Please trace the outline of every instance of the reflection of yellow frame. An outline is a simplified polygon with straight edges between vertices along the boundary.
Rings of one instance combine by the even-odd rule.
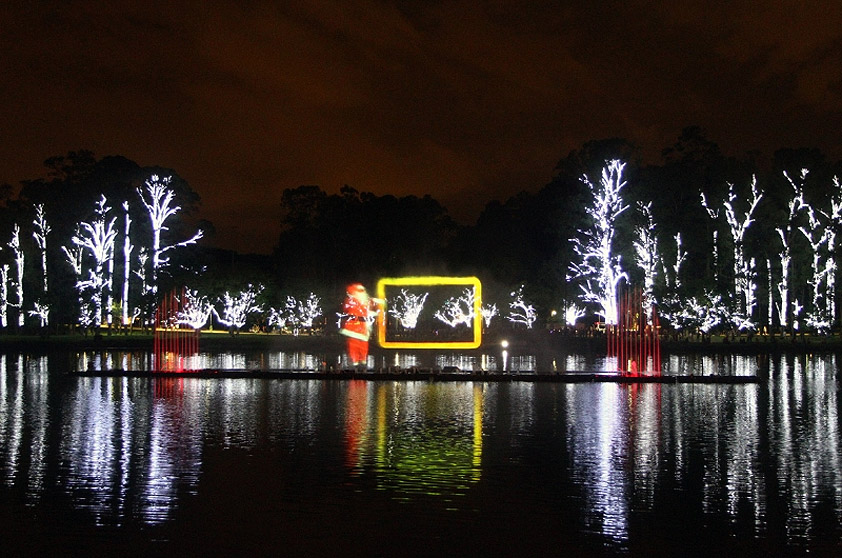
[[[378,341],[381,347],[385,348],[406,349],[475,349],[481,345],[482,327],[481,302],[481,283],[477,277],[457,277],[423,276],[421,277],[382,278],[377,283],[377,297],[382,300],[386,300],[385,291],[387,286],[419,286],[462,285],[474,288],[474,303],[473,340],[469,341],[439,342],[404,342],[386,341],[385,309],[378,316]]]

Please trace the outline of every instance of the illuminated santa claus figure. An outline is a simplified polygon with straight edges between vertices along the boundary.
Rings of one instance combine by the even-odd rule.
[[[367,360],[370,334],[373,322],[382,305],[382,301],[378,299],[369,297],[364,286],[358,283],[347,286],[347,294],[343,307],[343,323],[339,333],[346,336],[348,357],[354,366],[366,366]]]

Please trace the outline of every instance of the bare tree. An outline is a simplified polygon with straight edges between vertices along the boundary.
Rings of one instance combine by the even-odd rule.
[[[170,229],[165,222],[180,211],[180,206],[174,205],[175,193],[170,184],[172,177],[161,177],[153,174],[145,183],[145,189],[138,188],[137,191],[141,201],[148,211],[153,234],[151,268],[151,278],[148,288],[152,290],[153,294],[158,294],[158,274],[169,262],[169,258],[166,253],[176,248],[194,244],[203,237],[203,230],[198,230],[191,238],[181,242],[166,245],[162,244],[162,233]]]
[[[581,180],[587,185],[593,197],[591,204],[585,208],[592,221],[591,228],[579,231],[579,236],[573,239],[575,253],[582,259],[577,263],[571,263],[567,280],[581,280],[582,298],[585,302],[597,303],[600,307],[600,313],[608,324],[616,324],[618,319],[617,310],[617,289],[620,281],[628,277],[621,267],[621,255],[615,253],[613,246],[616,219],[629,207],[623,204],[620,192],[626,184],[623,178],[624,163],[618,160],[607,161],[603,168],[599,187],[595,185],[585,174]]]

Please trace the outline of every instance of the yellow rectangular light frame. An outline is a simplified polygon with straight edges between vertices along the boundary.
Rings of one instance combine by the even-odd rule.
[[[445,286],[449,285],[474,287],[474,300],[473,339],[469,341],[437,342],[426,342],[386,341],[386,328],[385,311],[378,315],[378,341],[381,347],[392,349],[475,349],[481,345],[482,331],[481,298],[481,281],[476,277],[417,276],[419,277],[381,278],[377,284],[377,297],[382,300],[386,299],[385,292],[387,286]]]

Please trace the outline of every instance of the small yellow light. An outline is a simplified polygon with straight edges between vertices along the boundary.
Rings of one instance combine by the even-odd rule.
[[[502,340],[501,345],[504,349],[508,348],[509,344],[507,340]]]

